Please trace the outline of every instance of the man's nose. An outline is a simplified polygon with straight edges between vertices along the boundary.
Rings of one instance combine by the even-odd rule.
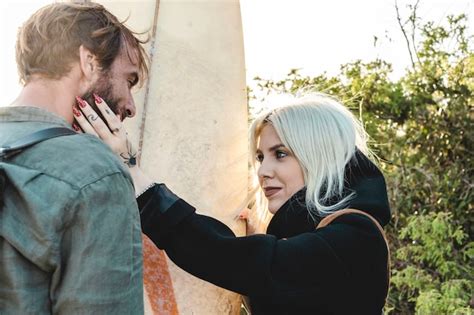
[[[125,110],[126,116],[127,118],[131,118],[135,116],[136,112],[135,102],[134,101],[133,97],[130,97],[130,99],[126,106],[125,105]]]

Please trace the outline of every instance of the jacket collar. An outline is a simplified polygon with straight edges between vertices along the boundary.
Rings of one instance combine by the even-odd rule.
[[[299,234],[311,231],[315,229],[320,220],[318,217],[317,222],[312,219],[306,207],[305,199],[306,189],[305,187],[289,199],[274,215],[267,228],[267,234],[275,235],[278,239],[295,236]]]
[[[0,122],[33,122],[50,123],[60,125],[71,129],[71,124],[67,122],[64,118],[44,109],[38,107],[28,106],[8,106],[4,107],[0,107]]]

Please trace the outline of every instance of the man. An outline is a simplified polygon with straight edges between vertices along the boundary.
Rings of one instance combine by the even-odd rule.
[[[8,181],[4,194],[5,204],[0,210],[0,314],[46,314],[50,313],[73,314],[143,314],[142,246],[139,216],[131,179],[122,162],[97,138],[83,134],[53,138],[40,143],[1,164]],[[55,3],[42,8],[29,18],[19,30],[16,49],[16,55],[20,79],[24,86],[20,94],[11,106],[0,108],[0,145],[20,138],[35,131],[51,127],[72,127],[77,95],[93,106],[93,93],[102,96],[122,120],[136,113],[130,89],[147,75],[146,55],[140,40],[101,5],[90,3],[82,5],[66,3]]]

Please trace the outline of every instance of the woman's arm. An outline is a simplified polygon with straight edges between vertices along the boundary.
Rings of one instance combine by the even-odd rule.
[[[313,293],[324,294],[327,289],[324,284],[328,281],[337,281],[337,277],[345,277],[344,272],[333,274],[329,272],[319,272],[331,268],[343,269],[340,261],[325,241],[315,233],[307,233],[287,239],[277,240],[275,236],[259,234],[245,237],[238,237],[224,224],[210,217],[196,214],[194,208],[183,200],[173,194],[163,185],[158,185],[138,199],[141,209],[142,229],[158,247],[165,250],[170,258],[179,266],[193,275],[227,289],[246,295],[293,299],[297,302],[304,302],[304,293]]]

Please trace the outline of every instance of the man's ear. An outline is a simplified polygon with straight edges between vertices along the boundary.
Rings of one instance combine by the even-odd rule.
[[[84,77],[87,81],[92,81],[95,75],[97,75],[98,67],[97,59],[93,53],[82,45],[79,47],[80,67]]]

